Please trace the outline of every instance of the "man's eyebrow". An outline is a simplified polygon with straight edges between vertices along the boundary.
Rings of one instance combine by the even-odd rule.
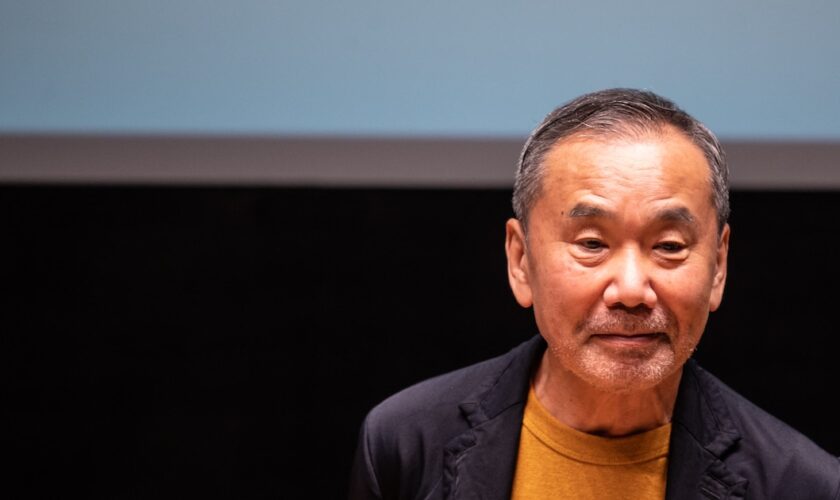
[[[685,207],[675,207],[673,208],[668,208],[661,210],[657,213],[655,218],[663,221],[672,222],[678,222],[693,225],[696,223],[696,219],[690,211]]]
[[[654,217],[656,220],[694,225],[696,223],[696,219],[692,213],[685,207],[672,207],[663,209],[657,212]],[[568,212],[568,216],[574,218],[606,218],[611,219],[616,217],[615,213],[594,205],[583,203],[578,203]]]
[[[569,211],[568,216],[574,218],[614,218],[615,214],[604,209],[596,206],[584,203],[578,203]]]

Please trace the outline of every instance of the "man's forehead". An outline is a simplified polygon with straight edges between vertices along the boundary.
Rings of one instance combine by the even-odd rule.
[[[703,151],[680,131],[672,129],[641,135],[591,135],[579,133],[559,141],[549,150],[543,160],[544,179],[567,184],[579,181],[612,185],[624,183],[632,187],[640,183],[656,184],[677,180],[682,184],[693,181],[711,190],[711,170]]]
[[[558,142],[545,157],[544,164],[545,171],[542,197],[572,218],[596,217],[607,218],[615,216],[618,209],[625,213],[639,209],[644,205],[647,216],[665,221],[696,224],[698,218],[714,212],[713,190],[710,167],[703,151],[682,133],[674,129],[641,135],[617,135],[613,136],[577,134]]]

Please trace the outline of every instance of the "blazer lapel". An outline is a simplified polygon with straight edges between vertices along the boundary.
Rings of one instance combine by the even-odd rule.
[[[516,462],[522,418],[522,405],[517,405],[510,408],[502,414],[472,429],[455,440],[445,449],[444,468],[444,497],[448,499],[480,499],[484,500],[497,499],[509,499]]]
[[[748,484],[745,478],[729,470],[721,458],[741,439],[740,435],[732,423],[728,413],[714,387],[703,383],[693,360],[689,360],[684,369],[673,417],[666,492],[666,500],[717,499],[735,499],[744,498]]]
[[[673,427],[671,438],[672,442],[669,454],[669,463],[666,499],[670,500],[713,499],[743,499],[746,492],[747,480],[727,469],[726,465],[683,428]]]
[[[524,407],[530,382],[531,368],[546,347],[540,336],[522,345],[511,362],[499,375],[480,388],[459,406],[460,412],[470,425],[470,429],[450,441],[444,449],[444,467],[443,490],[444,498],[454,500],[477,499],[487,500],[498,499],[509,499],[515,470]]]

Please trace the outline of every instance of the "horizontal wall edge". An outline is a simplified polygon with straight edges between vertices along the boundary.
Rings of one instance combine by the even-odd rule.
[[[362,187],[502,188],[512,186],[514,169],[524,138],[249,137],[61,135],[24,135],[0,134],[0,183],[231,185]],[[766,141],[724,141],[731,171],[732,187],[738,189],[840,189],[840,142]]]

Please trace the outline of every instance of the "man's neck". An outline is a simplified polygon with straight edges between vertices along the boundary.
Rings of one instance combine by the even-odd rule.
[[[566,425],[583,432],[604,436],[615,437],[639,433],[664,425],[670,422],[682,372],[678,371],[658,385],[647,389],[615,392],[601,390],[584,381],[566,369],[546,351],[534,377],[534,388],[538,400],[553,416]]]

